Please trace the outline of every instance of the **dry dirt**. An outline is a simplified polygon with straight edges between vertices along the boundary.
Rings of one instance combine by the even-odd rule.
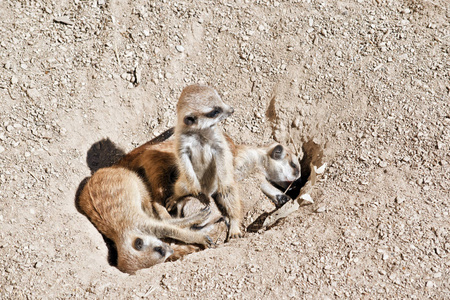
[[[5,299],[37,298],[126,299],[152,298],[247,299],[396,299],[450,299],[450,154],[450,2],[446,0],[392,0],[216,1],[0,0],[0,296]],[[324,146],[329,168],[316,187],[315,204],[302,208],[266,232],[246,233],[243,238],[188,256],[180,261],[161,264],[129,276],[108,265],[108,250],[98,230],[75,208],[74,201],[79,184],[93,171],[174,125],[176,100],[184,86],[197,82],[209,84],[219,91],[225,101],[235,107],[235,114],[222,126],[237,142],[260,145],[276,140],[291,146],[313,139]],[[251,203],[245,225],[273,207],[259,190],[254,180],[248,179],[241,188],[244,202]]]

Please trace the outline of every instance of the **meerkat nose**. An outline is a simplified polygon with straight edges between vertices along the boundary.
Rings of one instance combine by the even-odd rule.
[[[166,255],[166,249],[164,247],[158,246],[159,247],[155,247],[154,250],[154,251],[159,253],[162,257],[165,257]]]

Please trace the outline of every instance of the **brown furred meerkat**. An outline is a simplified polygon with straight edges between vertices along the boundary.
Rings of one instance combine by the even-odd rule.
[[[200,211],[192,217],[178,219],[158,220],[154,217],[155,213],[152,208],[150,195],[144,182],[134,171],[118,166],[99,169],[87,182],[80,194],[78,203],[81,210],[102,234],[114,242],[118,255],[117,269],[133,275],[137,270],[163,262],[170,256],[178,257],[191,252],[191,245],[176,245],[172,248],[160,239],[172,239],[183,243],[207,246],[213,245],[211,238],[204,233],[186,228],[203,222],[210,213],[209,208]]]
[[[235,111],[232,107],[224,103],[216,90],[208,86],[196,85],[190,85],[183,89],[177,104],[177,122],[175,128],[175,147],[178,164],[179,176],[174,187],[174,193],[169,202],[169,206],[174,205],[187,196],[201,196],[212,197],[223,215],[227,218],[227,224],[228,228],[227,239],[242,236],[241,229],[242,213],[241,202],[234,178],[233,156],[224,134],[217,124],[231,115]]]

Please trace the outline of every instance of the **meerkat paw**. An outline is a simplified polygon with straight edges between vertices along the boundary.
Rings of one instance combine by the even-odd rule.
[[[209,205],[203,208],[197,213],[193,216],[195,220],[195,224],[193,225],[197,225],[200,224],[206,220],[211,214],[211,208]]]
[[[198,232],[194,232],[196,233],[196,241],[192,243],[195,244],[202,246],[204,249],[209,248],[214,248],[217,246],[214,242],[212,238],[208,235],[203,233]]]
[[[279,194],[275,196],[275,200],[271,201],[275,204],[276,208],[279,208],[292,199],[292,198],[285,194]]]
[[[243,236],[239,224],[239,222],[235,220],[231,220],[227,225],[229,228],[228,227],[228,232],[226,240],[225,240],[226,242],[233,238],[239,238]]]
[[[173,210],[177,203],[177,198],[174,196],[169,197],[166,201],[166,207],[169,212]]]
[[[215,248],[217,246],[213,240],[209,235],[205,235],[205,239],[206,243],[204,244],[203,245],[208,248]]]

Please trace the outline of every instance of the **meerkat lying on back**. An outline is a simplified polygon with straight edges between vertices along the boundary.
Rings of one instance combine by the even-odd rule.
[[[79,207],[101,233],[114,242],[117,249],[118,257],[117,266],[119,270],[132,274],[139,269],[146,268],[165,261],[171,255],[178,257],[190,252],[189,245],[176,246],[174,250],[160,239],[171,239],[190,244],[209,246],[213,244],[211,238],[202,232],[190,230],[185,228],[201,223],[208,217],[209,213],[208,209],[202,210],[192,217],[179,219],[157,220],[151,202],[151,198],[144,183],[135,172],[121,167],[110,167],[97,170],[87,182],[80,194],[79,201]]]
[[[177,104],[177,121],[175,129],[176,156],[178,161],[179,175],[174,188],[174,194],[169,202],[174,203],[189,195],[196,196],[203,194],[214,199],[221,212],[228,220],[228,230],[227,239],[241,236],[240,224],[242,219],[241,204],[234,178],[233,156],[222,130],[216,125],[234,112],[233,108],[224,103],[216,91],[210,87],[198,85],[192,85],[183,89]]]
[[[254,147],[246,145],[235,145],[235,156],[234,160],[235,166],[235,175],[238,182],[257,169],[265,177],[261,184],[261,189],[265,195],[271,199],[275,206],[279,207],[289,201],[290,197],[285,194],[276,187],[286,190],[290,184],[300,176],[300,166],[298,158],[281,144],[276,143],[266,147]]]

